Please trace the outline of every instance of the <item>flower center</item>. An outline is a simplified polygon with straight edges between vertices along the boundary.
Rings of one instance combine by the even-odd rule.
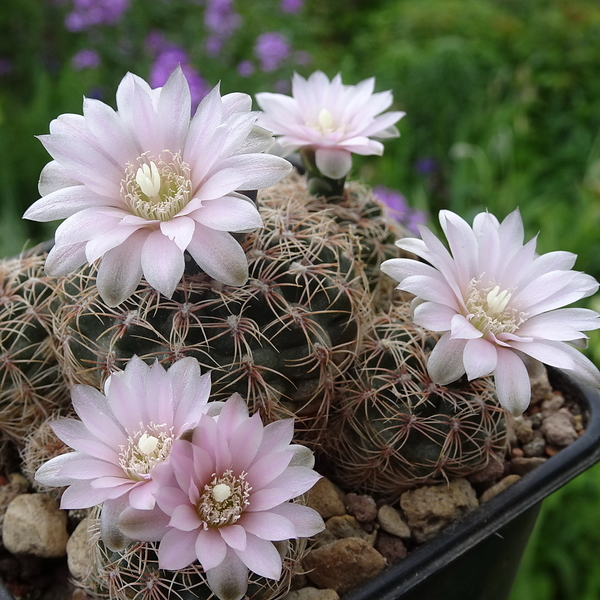
[[[165,424],[159,425],[152,423],[146,426],[140,423],[140,430],[129,436],[126,444],[120,446],[119,464],[131,479],[135,481],[149,480],[149,471],[157,464],[164,461],[169,455],[174,437],[172,428],[167,428]]]
[[[317,116],[316,120],[307,123],[310,127],[318,131],[322,135],[324,136],[336,131],[340,128],[336,124],[332,114],[327,108],[322,108]]]
[[[210,483],[204,486],[204,490],[197,503],[197,513],[204,523],[205,529],[230,525],[236,522],[241,516],[245,508],[249,505],[250,486],[245,480],[247,473],[243,472],[240,476],[234,476],[231,470],[227,470],[220,476],[214,474]]]
[[[512,296],[509,290],[501,290],[498,285],[491,285],[485,288],[480,288],[480,280],[473,279],[469,284],[466,301],[466,305],[468,313],[467,317],[472,325],[482,332],[484,337],[491,333],[496,336],[502,333],[513,333],[524,321],[525,314],[508,305]]]
[[[137,159],[136,164],[128,163],[125,170],[125,176],[121,183],[121,197],[135,215],[148,220],[169,221],[185,207],[191,198],[192,190],[189,165],[181,159],[180,153],[174,154],[165,149],[156,160],[146,152]]]

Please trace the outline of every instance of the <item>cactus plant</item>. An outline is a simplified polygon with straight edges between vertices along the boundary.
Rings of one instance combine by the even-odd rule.
[[[44,421],[48,415],[58,408],[68,405],[69,399],[68,390],[55,357],[50,322],[50,308],[55,299],[51,278],[44,275],[43,268],[47,253],[40,247],[14,258],[0,260],[0,432],[21,447],[25,435]]]
[[[252,413],[258,410],[267,421],[295,415],[299,425],[318,433],[324,430],[335,381],[347,370],[360,343],[361,324],[371,300],[361,261],[356,258],[357,244],[324,207],[311,207],[305,187],[293,178],[262,195],[259,206],[264,223],[262,230],[246,235],[243,245],[248,257],[250,278],[244,287],[223,286],[190,265],[171,299],[160,296],[144,281],[131,297],[115,308],[108,307],[99,297],[95,283],[96,267],[87,267],[59,280],[60,302],[54,312],[53,321],[61,368],[70,383],[84,383],[99,387],[111,372],[124,366],[134,354],[150,362],[157,358],[166,365],[184,356],[196,357],[203,369],[212,371],[213,398],[222,400],[236,391],[249,400]]]
[[[496,399],[492,379],[483,378],[470,382],[463,381],[447,386],[434,385],[426,370],[427,356],[437,340],[434,336],[411,322],[408,303],[397,303],[387,312],[376,316],[367,326],[363,344],[351,374],[341,383],[339,393],[340,402],[333,420],[331,437],[336,443],[329,448],[329,464],[333,478],[345,486],[379,494],[386,498],[396,499],[403,490],[416,485],[467,475],[484,467],[491,458],[504,452],[506,441],[504,414]]]

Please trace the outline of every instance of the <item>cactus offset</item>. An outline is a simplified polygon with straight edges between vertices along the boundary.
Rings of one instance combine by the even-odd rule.
[[[437,340],[410,321],[408,304],[398,304],[385,314],[375,317],[367,329],[362,349],[357,359],[353,374],[341,383],[339,393],[341,401],[331,430],[335,445],[330,448],[332,477],[345,486],[379,494],[387,498],[397,498],[402,491],[416,485],[467,475],[484,467],[490,458],[504,452],[506,441],[504,412],[497,402],[492,381],[489,377],[442,387],[431,382],[426,369],[427,355]]]

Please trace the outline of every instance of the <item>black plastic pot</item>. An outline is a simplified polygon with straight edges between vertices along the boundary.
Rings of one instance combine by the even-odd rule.
[[[433,539],[414,550],[404,559],[364,585],[345,595],[343,600],[507,600],[524,550],[533,527],[543,499],[600,460],[600,396],[597,391],[580,386],[558,371],[550,371],[551,384],[568,398],[574,400],[589,417],[585,433],[575,442],[461,520],[449,526]],[[14,600],[12,596],[0,582],[0,600]]]

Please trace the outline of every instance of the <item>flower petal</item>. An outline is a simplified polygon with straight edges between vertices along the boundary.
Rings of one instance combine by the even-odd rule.
[[[522,414],[529,404],[531,395],[531,384],[528,372],[522,360],[511,350],[497,347],[498,360],[494,375],[496,387],[498,395],[498,399],[503,408],[514,416],[518,416]]]

